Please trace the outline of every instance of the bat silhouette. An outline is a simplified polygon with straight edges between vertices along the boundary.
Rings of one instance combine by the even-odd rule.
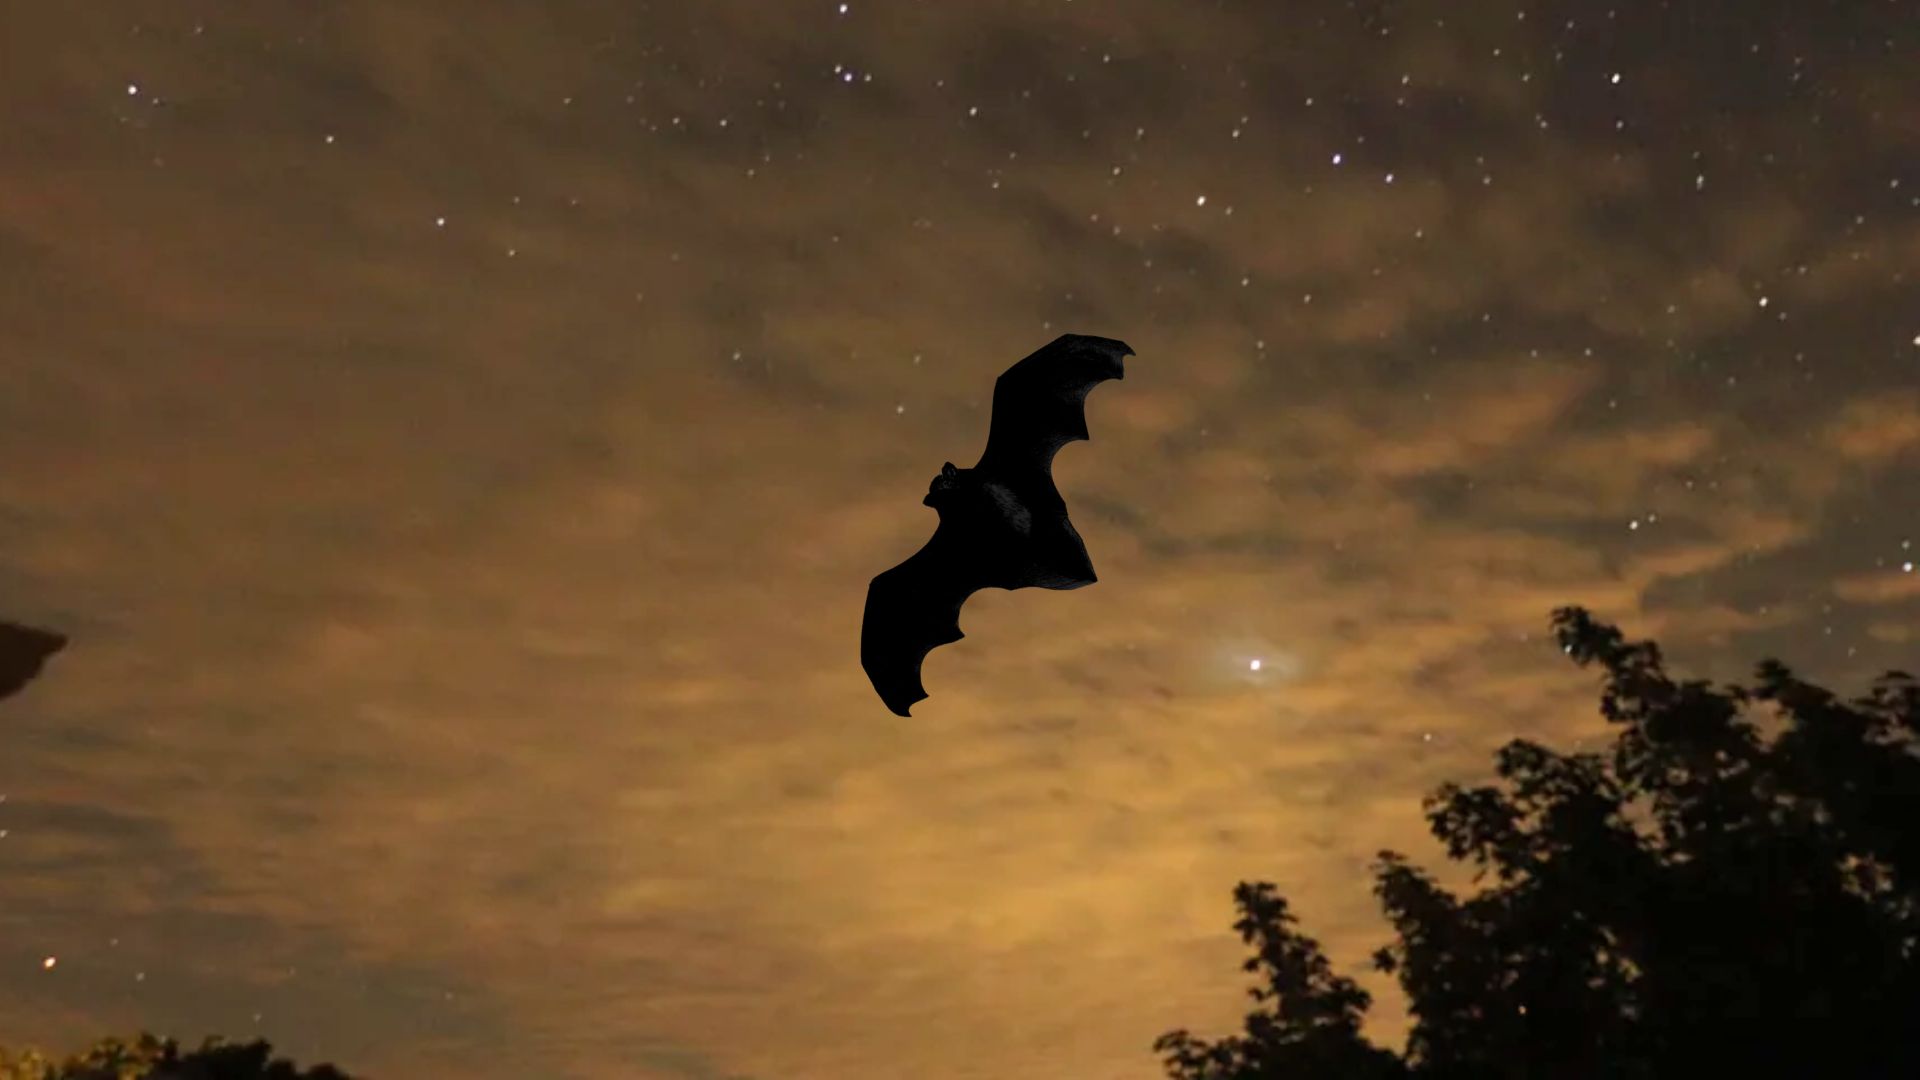
[[[1123,341],[1067,333],[1011,366],[996,380],[987,446],[973,469],[959,469],[946,461],[922,502],[939,513],[939,525],[927,543],[905,561],[873,578],[868,591],[861,636],[861,664],[887,707],[897,715],[908,716],[912,705],[928,696],[921,682],[922,662],[931,649],[962,639],[957,617],[966,599],[981,588],[1073,590],[1096,582],[1094,568],[1050,472],[1054,455],[1066,442],[1090,439],[1085,418],[1085,397],[1101,381],[1124,378],[1122,358],[1134,353]]]

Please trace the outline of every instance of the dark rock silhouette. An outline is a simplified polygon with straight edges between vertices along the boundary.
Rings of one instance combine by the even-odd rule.
[[[59,634],[0,620],[0,700],[16,694],[40,673],[47,659],[65,647],[68,639]]]
[[[971,470],[945,463],[922,502],[938,511],[940,523],[932,537],[915,555],[872,579],[862,622],[861,663],[885,704],[897,715],[908,716],[912,705],[927,696],[921,681],[922,662],[933,648],[962,639],[957,617],[968,596],[982,588],[1070,590],[1095,582],[1094,568],[1051,476],[1052,458],[1066,442],[1088,439],[1084,399],[1098,382],[1124,378],[1123,357],[1134,354],[1124,342],[1068,333],[1014,364],[996,380],[989,434],[984,453]]]
[[[1497,754],[1497,785],[1442,787],[1427,800],[1428,822],[1452,858],[1472,863],[1486,887],[1463,901],[1395,852],[1380,853],[1374,887],[1397,936],[1374,960],[1406,990],[1414,1022],[1404,1053],[1391,1055],[1358,1033],[1369,996],[1332,972],[1314,940],[1300,935],[1273,884],[1243,882],[1236,891],[1241,937],[1256,949],[1245,969],[1263,976],[1243,1034],[1209,1043],[1177,1030],[1155,1042],[1169,1076],[1182,1080],[1400,1076],[1441,1078],[1920,1077],[1920,684],[1902,672],[1889,673],[1853,702],[1802,681],[1775,660],[1760,664],[1754,685],[1721,687],[1670,678],[1654,643],[1633,643],[1576,607],[1555,612],[1555,630],[1568,656],[1604,671],[1601,711],[1618,729],[1611,752],[1563,755],[1518,739]],[[1779,723],[1759,725],[1745,714],[1764,709]]]

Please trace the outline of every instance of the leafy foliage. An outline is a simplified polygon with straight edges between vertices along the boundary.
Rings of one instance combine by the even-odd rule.
[[[1234,927],[1255,951],[1242,970],[1261,974],[1263,985],[1250,988],[1249,995],[1262,1007],[1246,1017],[1245,1034],[1209,1044],[1180,1029],[1159,1037],[1154,1048],[1165,1056],[1170,1075],[1191,1080],[1229,1080],[1273,1076],[1393,1077],[1402,1074],[1395,1057],[1361,1039],[1360,1026],[1371,997],[1350,979],[1334,975],[1317,942],[1294,931],[1295,920],[1271,883],[1237,885],[1234,898],[1243,915]]]
[[[1653,642],[1631,642],[1578,607],[1555,611],[1553,625],[1565,653],[1602,673],[1601,711],[1618,729],[1609,754],[1561,754],[1519,739],[1497,753],[1497,783],[1471,788],[1445,784],[1426,800],[1428,822],[1452,859],[1472,865],[1481,891],[1463,901],[1395,852],[1380,853],[1374,888],[1396,935],[1373,959],[1405,989],[1414,1021],[1404,1053],[1388,1055],[1358,1034],[1367,995],[1331,972],[1315,941],[1297,933],[1284,901],[1266,882],[1237,888],[1241,937],[1257,949],[1246,970],[1267,973],[1244,1034],[1208,1043],[1176,1030],[1154,1044],[1174,1080],[1277,1080],[1284,1077],[1409,1076],[1443,1078],[1747,1076],[1920,1077],[1920,724],[1920,683],[1898,671],[1880,678],[1865,697],[1846,702],[1768,660],[1748,687],[1673,680]],[[1752,713],[1770,713],[1766,735]]]
[[[175,1040],[144,1033],[129,1043],[112,1037],[102,1040],[86,1052],[56,1063],[33,1049],[14,1056],[0,1047],[0,1080],[351,1080],[348,1074],[326,1063],[304,1070],[284,1059],[273,1057],[271,1045],[263,1040],[231,1045],[217,1038],[206,1039],[198,1049],[184,1052]]]

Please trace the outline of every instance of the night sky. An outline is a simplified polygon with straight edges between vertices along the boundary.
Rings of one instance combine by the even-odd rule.
[[[1246,1009],[1230,893],[1239,878],[1273,879],[1346,972],[1386,938],[1365,865],[1382,846],[1435,862],[1418,802],[1440,780],[1486,777],[1492,749],[1517,734],[1567,749],[1602,732],[1593,684],[1546,635],[1550,609],[1576,603],[1666,647],[1680,673],[1734,679],[1771,654],[1848,693],[1920,656],[1920,6],[1893,0],[1583,4],[1168,2],[152,2],[0,6],[0,615],[72,639],[0,718],[0,1044],[71,1048],[112,1030],[270,1037],[283,1052],[388,1076],[798,1080],[1149,1079],[1154,1035],[1178,1025],[1223,1034]],[[866,582],[919,547],[936,522],[920,501],[940,463],[979,455],[995,376],[1064,331],[1121,338],[1138,354],[1087,402],[1092,440],[1061,451],[1055,475],[1101,577],[1090,589],[977,593],[961,616],[967,639],[930,655],[915,717],[890,716],[857,663]],[[1378,1038],[1398,1041],[1400,998],[1372,974]]]

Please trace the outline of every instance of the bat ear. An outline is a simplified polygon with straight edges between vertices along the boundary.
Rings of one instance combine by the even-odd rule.
[[[945,477],[951,478],[957,475],[957,468],[950,462],[943,462],[942,475]]]

